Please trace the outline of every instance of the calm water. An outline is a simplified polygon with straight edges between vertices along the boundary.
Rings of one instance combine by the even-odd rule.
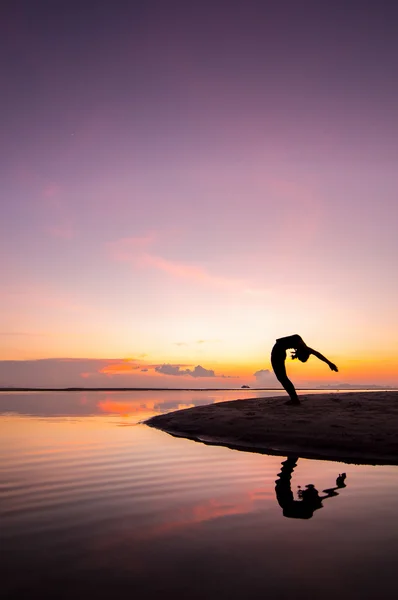
[[[257,395],[250,391],[227,392],[13,393],[0,393],[0,475],[1,597],[74,598],[158,598],[261,598],[385,598],[395,591],[398,548],[398,467],[371,467],[302,459],[286,461],[281,472],[282,458],[235,451],[175,438],[139,423],[155,413],[183,407]],[[337,478],[344,470],[346,487],[334,489]],[[307,484],[313,484],[324,499],[321,505]],[[299,490],[304,491],[304,500],[299,500]]]

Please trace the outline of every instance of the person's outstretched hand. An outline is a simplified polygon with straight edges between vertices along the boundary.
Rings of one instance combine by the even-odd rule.
[[[337,366],[333,363],[329,363],[329,366],[332,371],[338,372],[338,370]]]

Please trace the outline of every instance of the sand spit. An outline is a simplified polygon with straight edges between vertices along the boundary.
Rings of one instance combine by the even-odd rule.
[[[332,393],[299,395],[302,404],[298,406],[285,405],[286,397],[242,399],[186,409],[152,417],[146,424],[172,434],[211,444],[225,445],[231,448],[286,456],[290,455],[363,464],[398,464],[398,391],[376,391],[368,392]]]

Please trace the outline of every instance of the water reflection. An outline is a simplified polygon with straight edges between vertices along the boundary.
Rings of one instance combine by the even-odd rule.
[[[90,393],[71,392],[67,394],[13,394],[0,398],[0,441],[0,510],[2,551],[2,597],[51,599],[61,597],[126,598],[126,594],[150,598],[257,598],[260,589],[274,598],[337,600],[346,597],[348,587],[352,598],[387,598],[395,583],[398,536],[396,501],[398,493],[397,467],[347,466],[332,462],[270,456],[197,443],[141,425],[121,428],[119,422],[126,414],[126,425],[143,418],[145,412],[172,405],[216,401],[231,396],[204,392]],[[340,502],[324,500],[340,494]],[[343,473],[335,478],[346,467],[347,481]],[[347,490],[340,492],[348,480]]]
[[[130,417],[134,422],[142,421],[160,413],[169,412],[180,409],[220,402],[249,398],[266,398],[285,394],[284,390],[254,390],[250,389],[228,390],[182,390],[174,390],[100,391],[80,391],[0,392],[0,415],[22,415],[32,417],[77,417],[118,415],[125,418]],[[326,390],[300,390],[304,393],[321,394]]]
[[[277,500],[283,511],[283,515],[288,518],[305,519],[311,519],[315,511],[323,507],[322,502],[327,499],[339,495],[336,490],[346,487],[345,481],[346,477],[345,473],[339,474],[336,480],[336,486],[323,490],[325,495],[320,496],[318,491],[313,484],[307,484],[303,490],[299,485],[298,496],[298,500],[295,500],[291,487],[291,482],[292,474],[297,465],[298,457],[289,456],[282,464],[281,470],[276,481],[275,491]]]
[[[203,390],[143,390],[141,391],[128,391],[112,392],[104,391],[92,392],[88,391],[50,392],[0,392],[0,415],[15,414],[33,417],[80,417],[118,415],[122,417],[130,417],[137,422],[158,414],[175,410],[241,398],[245,398],[274,396],[284,392],[276,390],[272,391],[234,390],[207,391]]]

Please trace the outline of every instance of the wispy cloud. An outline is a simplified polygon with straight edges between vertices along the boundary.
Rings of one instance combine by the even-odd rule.
[[[175,277],[186,279],[199,283],[232,288],[236,288],[242,285],[242,281],[227,278],[209,273],[204,267],[178,262],[168,260],[160,256],[146,254],[142,256],[143,264],[167,273]]]
[[[228,278],[215,274],[210,273],[204,266],[177,261],[170,260],[150,250],[156,238],[155,234],[151,233],[144,237],[128,238],[124,238],[107,244],[111,257],[115,260],[132,264],[135,268],[149,268],[169,274],[173,277],[192,281],[200,284],[240,289],[244,284],[244,280],[238,279]]]

